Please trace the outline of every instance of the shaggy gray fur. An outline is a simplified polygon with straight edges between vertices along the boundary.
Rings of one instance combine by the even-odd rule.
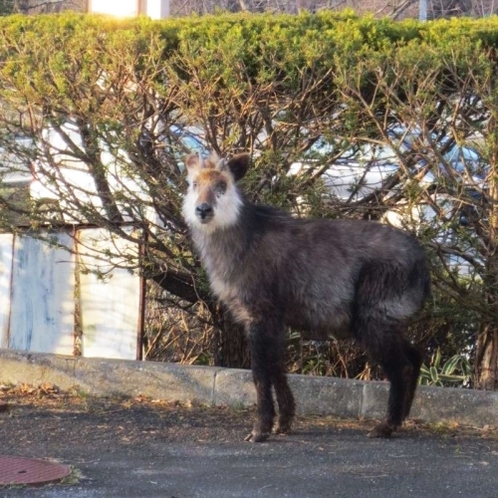
[[[284,334],[286,326],[303,332],[307,338],[324,339],[333,336],[340,338],[354,336],[383,367],[391,383],[390,399],[386,420],[377,426],[370,435],[378,437],[389,437],[409,413],[421,364],[421,355],[401,336],[407,320],[418,311],[429,293],[430,279],[424,251],[414,237],[396,228],[368,221],[313,219],[297,219],[276,208],[251,204],[244,199],[236,188],[229,194],[234,179],[229,172],[235,170],[238,178],[247,168],[249,159],[246,155],[234,157],[231,161],[191,162],[188,175],[198,191],[189,190],[184,210],[191,229],[193,240],[208,274],[212,290],[238,320],[245,325],[251,348],[252,368],[258,397],[258,418],[248,440],[261,441],[267,438],[273,425],[274,412],[271,389],[274,385],[280,410],[278,432],[288,432],[294,413],[294,401],[283,372]],[[235,195],[237,212],[232,223],[216,230],[217,205],[223,195]],[[215,189],[221,179],[228,182],[227,193]],[[208,178],[205,169],[212,170]],[[196,197],[203,201],[196,205]],[[197,218],[201,223],[192,223]]]

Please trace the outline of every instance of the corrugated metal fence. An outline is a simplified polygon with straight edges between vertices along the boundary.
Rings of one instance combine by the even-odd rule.
[[[0,234],[0,347],[28,351],[73,355],[75,351],[75,335],[76,313],[78,309],[82,332],[80,349],[83,356],[129,359],[137,359],[137,343],[141,317],[142,284],[141,277],[115,265],[111,258],[103,259],[102,252],[118,249],[124,253],[137,253],[137,245],[112,235],[104,229],[84,228],[74,234],[59,232],[40,234],[36,237],[27,235]]]

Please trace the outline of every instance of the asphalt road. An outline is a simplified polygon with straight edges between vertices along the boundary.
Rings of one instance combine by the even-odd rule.
[[[316,417],[298,418],[294,433],[288,436],[274,436],[268,442],[256,444],[242,442],[251,424],[251,412],[226,409],[169,405],[141,400],[130,402],[50,396],[40,399],[33,395],[29,397],[13,396],[9,397],[10,411],[0,415],[0,454],[56,459],[75,468],[73,475],[66,483],[40,488],[0,488],[0,497],[80,498],[95,497],[137,498],[148,497],[174,498],[275,497],[303,498],[310,497],[399,498],[498,497],[498,433],[494,430],[426,426],[412,423],[391,440],[371,440],[365,434],[375,423]]]

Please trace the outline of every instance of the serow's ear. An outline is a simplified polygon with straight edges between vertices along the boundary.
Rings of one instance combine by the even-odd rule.
[[[196,154],[190,154],[184,158],[184,163],[187,169],[187,173],[190,174],[194,171],[200,168],[201,164],[199,156]]]
[[[231,172],[233,176],[235,181],[242,179],[245,175],[250,165],[251,160],[250,155],[246,153],[242,153],[234,156],[226,163]]]

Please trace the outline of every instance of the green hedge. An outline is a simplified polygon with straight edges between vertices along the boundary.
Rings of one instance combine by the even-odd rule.
[[[433,67],[444,69],[446,57],[458,60],[461,54],[490,55],[498,43],[498,20],[494,18],[476,20],[466,19],[441,20],[423,23],[411,20],[402,22],[356,16],[351,12],[340,13],[325,12],[314,15],[227,15],[177,19],[153,22],[143,18],[123,21],[93,16],[68,14],[53,16],[7,16],[0,19],[1,44],[0,51],[4,74],[8,79],[17,75],[20,91],[29,78],[41,83],[46,80],[43,91],[55,92],[47,72],[62,86],[58,89],[64,94],[66,81],[83,85],[92,82],[96,68],[126,63],[134,56],[135,69],[140,70],[140,59],[146,60],[152,56],[159,58],[164,65],[178,70],[180,62],[194,62],[201,74],[211,78],[218,77],[226,85],[240,83],[239,76],[247,83],[263,85],[278,81],[283,91],[298,91],[304,77],[319,76],[333,70],[357,72],[356,67],[395,59],[410,66],[416,60],[427,58]],[[127,55],[127,59],[112,60],[116,54]]]

